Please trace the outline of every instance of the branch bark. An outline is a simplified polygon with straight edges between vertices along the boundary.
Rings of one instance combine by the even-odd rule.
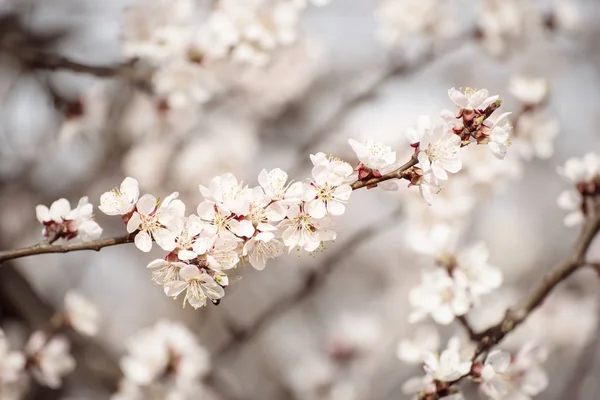
[[[132,243],[135,237],[131,234],[125,236],[103,239],[87,242],[59,245],[41,243],[33,246],[12,250],[0,251],[0,264],[6,261],[39,254],[60,253],[88,250],[99,251],[103,248],[123,244]]]
[[[507,334],[511,332],[527,319],[528,316],[539,307],[555,287],[570,276],[579,269],[587,265],[585,257],[590,246],[600,229],[600,213],[595,211],[586,222],[569,256],[543,277],[542,280],[524,303],[519,307],[508,311],[502,321],[480,333],[475,334],[474,338],[479,342],[476,354],[480,354],[500,342]]]

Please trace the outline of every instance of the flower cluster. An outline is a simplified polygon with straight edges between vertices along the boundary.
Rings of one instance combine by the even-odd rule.
[[[95,335],[98,330],[98,311],[89,301],[76,292],[68,292],[65,298],[65,311],[54,316],[51,321],[52,326],[45,330],[34,331],[29,338],[23,351],[10,351],[8,342],[2,330],[0,330],[0,391],[2,399],[13,400],[24,398],[28,390],[32,378],[39,384],[54,389],[60,388],[63,377],[75,370],[75,360],[70,353],[70,343],[66,337],[58,333],[59,328],[70,327],[80,333],[87,335]]]
[[[426,375],[409,379],[403,386],[403,391],[408,394],[418,393],[418,399],[441,399],[464,400],[463,394],[451,383],[467,377],[479,384],[479,392],[482,398],[492,400],[515,399],[530,399],[543,391],[548,385],[548,378],[541,365],[547,358],[547,349],[532,342],[527,342],[513,355],[503,350],[492,350],[485,356],[480,356],[473,360],[474,344],[463,343],[458,336],[452,337],[445,349],[439,350],[439,336],[429,330],[424,340],[419,337],[414,341],[402,341],[397,355],[402,361],[410,364],[422,363]]]
[[[524,345],[514,356],[502,350],[494,350],[489,353],[483,363],[476,363],[473,367],[474,372],[473,378],[476,382],[480,382],[480,392],[484,397],[492,400],[511,399],[518,398],[528,400],[545,390],[549,382],[546,373],[540,366],[547,358],[547,349],[534,343],[530,342]]]
[[[496,109],[500,108],[501,102],[498,96],[489,96],[488,91],[484,89],[477,91],[469,89],[462,92],[453,88],[448,91],[450,99],[459,107],[456,115],[450,111],[442,111],[442,123],[434,124],[426,118],[421,117],[416,129],[411,128],[406,131],[406,137],[414,149],[418,162],[417,166],[406,179],[410,179],[412,185],[419,185],[422,195],[428,203],[432,202],[433,194],[439,192],[442,186],[448,179],[448,173],[457,173],[462,167],[462,159],[458,151],[471,143],[486,144],[496,157],[501,159],[505,156],[511,130],[505,119],[511,113],[505,113],[496,118],[494,122],[490,122],[490,118]]]
[[[210,360],[208,352],[197,341],[193,334],[183,325],[166,321],[160,321],[151,328],[144,330],[130,340],[127,346],[128,354],[121,359],[120,363],[124,376],[120,383],[118,392],[112,396],[112,400],[128,399],[165,398],[189,399],[202,397],[203,388],[200,379],[208,372],[210,365]]]
[[[466,314],[473,305],[477,305],[481,297],[500,287],[503,278],[500,270],[488,264],[489,252],[484,243],[477,243],[454,254],[449,253],[441,254],[437,260],[438,266],[423,271],[420,285],[413,288],[409,294],[410,303],[415,309],[410,316],[409,321],[414,322],[420,321],[429,315],[439,324],[449,324],[457,317]]]
[[[430,187],[439,189],[450,173],[458,172],[461,167],[460,148],[472,143],[498,143],[506,138],[509,131],[498,123],[489,126],[485,121],[501,105],[498,96],[489,97],[486,90],[464,94],[452,89],[449,94],[461,107],[453,122],[434,125],[426,118],[421,118],[418,130],[409,130],[410,145],[414,154],[410,162],[401,165],[397,163],[396,154],[390,147],[373,141],[362,143],[352,139],[348,142],[360,160],[355,168],[340,159],[319,153],[310,156],[313,165],[311,178],[306,182],[289,181],[287,173],[280,169],[262,170],[258,177],[259,186],[249,187],[229,173],[213,178],[208,187],[200,185],[199,190],[204,199],[196,208],[197,214],[185,215],[186,207],[175,192],[161,201],[149,193],[140,197],[139,184],[134,178],[126,178],[119,188],[102,194],[99,209],[108,214],[121,216],[139,249],[145,252],[151,251],[153,241],[168,253],[164,258],[152,261],[147,267],[153,270],[151,279],[164,287],[165,295],[173,297],[185,292],[184,302],[196,308],[206,305],[208,300],[218,304],[229,282],[227,272],[247,262],[260,271],[264,269],[268,260],[296,249],[311,252],[324,248],[324,243],[335,240],[338,234],[332,229],[332,221],[343,214],[353,189],[380,185],[388,189],[398,189],[399,177],[421,187],[424,198],[429,202],[434,194]],[[471,283],[471,296],[480,295],[477,283]],[[455,275],[462,276],[459,267]]]
[[[102,228],[94,221],[93,212],[93,206],[89,202],[87,197],[82,197],[79,202],[76,208],[72,209],[68,200],[63,198],[56,201],[49,208],[43,204],[36,207],[36,214],[38,221],[44,226],[42,233],[49,243],[53,243],[59,241],[71,241],[76,238],[82,241],[88,241],[96,239],[100,237],[102,233]]]
[[[587,214],[594,211],[598,207],[600,196],[600,156],[594,153],[589,153],[581,158],[572,158],[568,160],[563,167],[558,168],[558,172],[567,179],[570,183],[576,186],[572,189],[562,192],[558,198],[558,206],[568,212],[564,220],[565,226],[574,226],[583,222]]]
[[[242,3],[234,0],[218,1],[210,10],[191,0],[151,0],[134,2],[125,12],[123,27],[123,52],[127,58],[145,61],[154,68],[151,80],[154,90],[167,107],[177,108],[206,103],[219,91],[223,83],[219,73],[219,67],[228,62],[258,67],[263,66],[270,61],[273,53],[280,48],[292,44],[297,38],[301,17],[307,7],[308,0],[256,0]],[[315,5],[324,5],[328,1],[312,0]]]

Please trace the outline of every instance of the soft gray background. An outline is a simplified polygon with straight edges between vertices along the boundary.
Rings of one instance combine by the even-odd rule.
[[[552,159],[527,163],[523,179],[477,205],[469,237],[488,242],[493,263],[503,269],[512,294],[505,290],[488,302],[498,315],[536,281],[545,270],[567,253],[576,233],[562,225],[563,214],[554,203],[564,184],[554,170],[569,157],[600,149],[600,82],[598,49],[600,8],[595,0],[578,1],[583,20],[576,34],[542,39],[520,45],[504,58],[491,58],[473,41],[456,45],[433,62],[387,79],[366,97],[347,106],[347,100],[377,79],[386,63],[388,50],[377,41],[372,0],[332,0],[330,7],[311,9],[305,20],[303,42],[286,53],[270,73],[247,77],[242,90],[231,92],[201,114],[200,120],[185,136],[144,128],[145,113],[131,113],[131,123],[141,131],[136,137],[123,121],[64,142],[56,139],[61,120],[38,81],[49,79],[66,98],[75,98],[80,91],[96,83],[94,78],[66,73],[26,72],[0,53],[0,244],[7,248],[33,244],[41,239],[33,207],[66,196],[72,203],[85,194],[97,205],[100,194],[131,174],[140,180],[143,190],[162,196],[179,189],[192,212],[200,199],[196,184],[207,184],[214,174],[230,171],[251,185],[262,168],[282,167],[299,180],[308,174],[308,152],[323,151],[350,158],[347,137],[368,138],[402,144],[402,131],[422,114],[436,115],[443,108],[452,108],[445,91],[451,87],[484,87],[507,98],[507,111],[512,105],[506,90],[509,78],[516,73],[546,76],[553,86],[550,107],[563,126]],[[98,342],[115,361],[123,354],[126,338],[163,317],[185,322],[212,352],[231,340],[227,326],[246,327],[277,304],[302,289],[308,272],[332,268],[302,301],[289,301],[254,335],[214,359],[214,385],[229,399],[350,399],[344,391],[350,387],[359,399],[400,399],[402,382],[420,371],[403,365],[394,355],[397,340],[411,335],[413,327],[407,324],[407,292],[418,280],[418,260],[402,243],[397,198],[375,190],[357,192],[340,223],[339,238],[324,254],[281,257],[260,273],[249,268],[240,271],[244,279],[231,287],[221,305],[194,311],[166,298],[160,288],[151,284],[145,265],[155,257],[138,252],[133,246],[119,246],[96,253],[38,256],[12,263],[47,304],[59,307],[66,290],[76,288],[98,305],[104,318]],[[559,299],[525,332],[550,341],[555,349],[547,366],[552,381],[540,399],[595,399],[600,388],[600,347],[596,339],[598,277],[585,270],[560,287]],[[42,36],[56,29],[67,29],[64,37],[49,49],[92,63],[104,64],[120,60],[118,34],[124,1],[45,0],[9,3]],[[360,356],[346,364],[336,363],[327,352],[337,328],[342,338],[373,329],[377,337]],[[71,379],[58,398],[107,398],[107,389],[88,385],[85,378]],[[35,306],[2,313],[4,327],[36,327]],[[107,237],[125,232],[117,218],[96,215]],[[130,106],[135,99],[118,84],[102,86],[110,92]],[[0,296],[20,304],[24,292]],[[475,1],[456,3],[468,15]],[[358,322],[339,325],[342,318],[359,318]],[[396,50],[391,57],[404,57]],[[565,391],[570,385],[581,389]],[[593,251],[600,256],[598,244]]]

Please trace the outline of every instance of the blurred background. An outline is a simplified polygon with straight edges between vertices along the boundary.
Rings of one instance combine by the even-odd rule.
[[[201,199],[197,187],[228,171],[253,186],[261,169],[282,168],[298,181],[310,175],[309,154],[322,151],[356,163],[347,138],[382,141],[397,150],[399,160],[411,155],[403,134],[422,114],[438,120],[440,111],[455,107],[446,95],[451,86],[485,88],[504,99],[503,111],[513,111],[516,141],[546,141],[543,150],[527,150],[526,144],[511,146],[506,164],[469,167],[431,209],[422,203],[415,188],[389,193],[373,189],[355,193],[345,215],[339,220],[338,239],[317,256],[291,254],[272,261],[262,273],[246,266],[237,271],[243,279],[231,286],[220,305],[195,310],[170,300],[151,281],[145,265],[162,254],[143,254],[133,246],[116,246],[96,252],[37,256],[6,263],[0,268],[0,324],[18,349],[31,330],[44,326],[69,289],[77,289],[98,306],[102,316],[101,333],[94,339],[72,338],[79,368],[59,391],[33,391],[32,398],[108,399],[121,376],[117,361],[125,354],[127,340],[162,318],[185,323],[212,355],[212,368],[206,383],[218,399],[404,399],[402,383],[420,373],[420,366],[406,366],[395,357],[398,340],[414,336],[415,326],[408,323],[408,291],[418,283],[421,268],[432,261],[422,254],[432,228],[443,222],[460,231],[461,242],[485,241],[490,250],[491,263],[504,271],[505,285],[469,315],[478,329],[497,321],[556,262],[567,254],[577,230],[565,227],[555,199],[566,186],[555,169],[568,158],[600,149],[600,29],[600,3],[593,0],[545,1],[333,0],[323,7],[309,6],[297,22],[297,39],[273,51],[266,62],[254,54],[236,62],[217,58],[199,72],[169,70],[171,66],[131,50],[144,16],[157,25],[156,16],[139,10],[154,1],[0,0],[0,249],[29,246],[42,240],[34,206],[65,197],[73,204],[84,195],[97,207],[100,195],[131,175],[139,181],[143,192],[163,197],[177,190],[192,213]],[[511,349],[533,338],[553,349],[545,368],[550,376],[550,386],[539,399],[596,398],[600,388],[600,345],[598,331],[598,281],[593,271],[582,271],[560,287],[531,319],[504,344]],[[516,76],[546,79],[551,91],[533,110],[510,86]],[[121,221],[95,211],[106,238],[125,233]],[[193,24],[202,27],[218,2],[196,0]],[[439,328],[445,338],[461,330],[457,324]],[[60,56],[91,68],[68,67]],[[176,0],[164,9],[176,13]],[[600,243],[591,252],[600,257]]]

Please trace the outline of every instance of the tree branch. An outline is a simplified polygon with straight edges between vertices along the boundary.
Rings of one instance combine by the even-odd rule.
[[[397,169],[389,173],[385,174],[380,177],[377,177],[365,180],[359,180],[351,184],[352,189],[355,190],[365,187],[375,187],[378,183],[393,179],[402,179],[404,176],[404,172],[418,163],[417,157],[412,156],[410,160],[406,163]]]
[[[134,233],[129,235],[86,242],[60,245],[54,245],[44,242],[29,247],[11,250],[0,251],[0,265],[5,261],[40,254],[59,253],[63,253],[88,250],[99,251],[103,248],[118,245],[130,243],[134,242]],[[352,189],[355,190],[367,187],[375,187],[378,183],[392,179],[399,179],[403,177],[403,173],[413,166],[419,161],[413,156],[409,161],[397,169],[380,177],[363,180],[359,180],[351,184]]]
[[[32,246],[24,248],[12,250],[0,251],[0,264],[6,261],[33,255],[55,253],[63,253],[88,250],[99,251],[103,248],[123,244],[132,243],[134,240],[134,234],[123,236],[86,242],[60,245],[55,245],[42,243]]]
[[[480,342],[477,351],[478,354],[489,349],[500,342],[505,336],[525,321],[530,314],[542,304],[545,299],[556,286],[567,278],[580,268],[587,265],[585,258],[587,252],[596,235],[600,229],[600,213],[596,212],[587,220],[569,256],[543,277],[540,283],[521,307],[508,311],[501,322],[474,336]]]

